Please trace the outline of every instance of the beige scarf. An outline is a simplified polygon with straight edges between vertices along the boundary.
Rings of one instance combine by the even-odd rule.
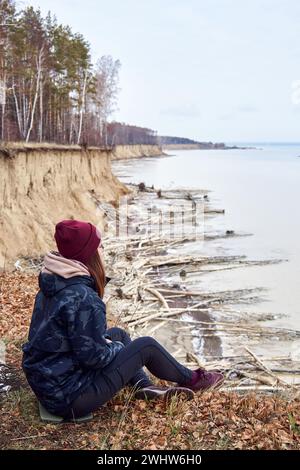
[[[85,275],[90,276],[88,269],[84,264],[78,261],[70,259],[65,258],[57,252],[51,251],[45,255],[43,264],[42,273],[52,274],[56,274],[65,278],[72,278],[70,277]]]

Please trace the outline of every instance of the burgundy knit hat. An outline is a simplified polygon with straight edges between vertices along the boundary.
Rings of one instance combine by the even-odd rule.
[[[54,235],[59,253],[65,258],[77,260],[85,264],[96,251],[101,241],[101,235],[98,229],[92,224],[87,222],[75,220],[63,220],[56,225],[56,229]]]

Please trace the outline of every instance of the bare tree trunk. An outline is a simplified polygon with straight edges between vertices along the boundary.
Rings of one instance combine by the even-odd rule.
[[[43,140],[43,88],[42,79],[40,82],[40,113],[39,130],[39,141],[42,142]]]
[[[77,139],[77,144],[79,144],[81,139],[82,127],[84,111],[85,107],[86,91],[87,81],[88,71],[86,68],[84,79],[82,94],[81,107],[80,112],[79,127]]]
[[[103,121],[104,139],[104,146],[106,147],[108,146],[108,142],[107,127],[107,121],[105,117]]]
[[[20,135],[23,140],[24,138],[24,130],[22,124],[20,110],[17,96],[15,90],[15,85],[14,80],[12,86],[12,87],[15,104],[16,111],[17,117],[18,126]]]
[[[36,86],[36,90],[33,103],[31,114],[30,126],[29,127],[26,138],[26,142],[30,141],[29,140],[33,125],[37,100],[38,100],[40,85],[41,76],[42,72],[43,54],[43,46],[42,46],[38,56],[37,63],[37,73]]]
[[[4,140],[5,130],[4,128],[5,124],[5,104],[2,104],[1,117],[1,140]]]
[[[3,30],[0,39],[0,70],[1,74],[0,79],[0,94],[1,116],[1,122],[0,120],[1,129],[0,140],[4,140],[5,113],[6,103],[6,89],[7,85],[6,80],[7,80],[6,71],[6,67],[7,63],[6,59],[7,47],[8,43],[7,36]]]
[[[0,81],[0,87],[2,88],[0,91],[1,99],[0,97],[1,111],[1,140],[4,140],[5,132],[5,119],[6,99],[6,75],[4,75],[4,80],[3,78],[2,86]]]
[[[72,144],[72,138],[73,122],[73,114],[71,110],[70,119],[70,125],[69,140],[69,144]]]

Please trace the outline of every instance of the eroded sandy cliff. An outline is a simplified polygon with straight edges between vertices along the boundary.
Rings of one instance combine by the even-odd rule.
[[[104,221],[102,210],[98,209],[95,200],[114,201],[121,195],[129,191],[112,173],[110,163],[110,155],[108,151],[93,148],[84,150],[76,146],[70,147],[39,145],[20,146],[16,145],[0,149],[0,269],[11,267],[18,257],[39,255],[46,251],[55,247],[53,239],[54,227],[58,220],[69,218],[76,218],[93,222],[103,229]]]
[[[160,146],[156,145],[148,145],[142,144],[140,145],[119,145],[115,146],[112,152],[112,159],[124,159],[142,157],[154,157],[164,155],[164,154]]]

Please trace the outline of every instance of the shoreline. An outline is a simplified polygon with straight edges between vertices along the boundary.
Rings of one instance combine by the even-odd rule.
[[[234,145],[233,146],[229,146],[225,144],[202,143],[201,143],[197,144],[170,144],[162,145],[162,149],[165,150],[243,150],[258,149],[255,147],[242,147]]]
[[[252,289],[230,290],[223,292],[218,292],[204,293],[197,289],[197,294],[195,291],[191,306],[196,303],[196,299],[203,299],[199,311],[193,312],[191,321],[180,320],[183,328],[187,329],[185,336],[185,342],[200,338],[196,333],[196,337],[189,329],[198,325],[202,322],[202,334],[202,343],[201,350],[205,352],[204,357],[212,356],[221,357],[225,354],[219,352],[222,347],[223,339],[227,324],[228,328],[225,336],[229,334],[229,339],[225,338],[225,342],[229,342],[231,337],[237,345],[240,337],[251,349],[254,344],[254,351],[258,336],[262,342],[271,340],[272,338],[286,342],[293,340],[295,334],[299,338],[300,331],[284,329],[264,325],[262,321],[270,322],[277,315],[265,314],[258,315],[250,314],[247,319],[247,314],[231,307],[231,304],[248,303],[256,302],[262,292],[260,288]],[[232,269],[256,265],[261,266],[282,262],[282,260],[248,260],[243,255],[231,257],[227,256],[217,258],[209,256],[199,259],[199,269],[197,266],[197,256],[187,257],[186,261],[181,259],[181,261],[177,260],[174,266],[174,259],[170,264],[167,254],[164,252],[168,245],[161,242],[164,255],[162,261],[156,261],[156,266],[161,266],[159,276],[155,278],[155,287],[161,294],[161,290],[157,286],[162,287],[162,292],[166,286],[162,285],[166,280],[163,275],[170,276],[171,271],[178,272],[181,270],[188,274],[199,271],[204,273],[209,265],[209,270],[228,269]],[[158,334],[158,339],[165,341],[167,332],[167,337],[171,336],[179,338],[174,329],[177,319],[164,321],[164,313],[159,320],[163,323],[153,323],[150,332],[154,331]],[[175,189],[162,191],[162,197],[167,197],[183,199],[193,197],[193,191],[185,190],[176,190]],[[142,199],[144,205],[148,208],[146,195],[150,197],[155,196],[156,190],[149,187],[144,188],[143,191],[138,191],[139,185],[132,184],[128,186],[137,190]],[[234,370],[236,366],[234,364],[236,360],[238,365],[238,356],[244,354],[244,361],[248,362],[246,358],[252,355],[248,352],[242,353],[235,353],[230,360],[224,363],[224,367]],[[208,203],[205,212],[208,217],[214,217],[225,212],[222,210],[216,209]],[[257,391],[265,389],[267,384],[271,385],[268,377],[263,377],[259,382],[261,386],[255,385]],[[252,234],[227,233],[217,235],[217,238],[248,236]],[[151,253],[151,249],[145,238],[142,236],[143,244],[147,249],[147,253]],[[178,297],[184,295],[184,290],[180,292],[175,290],[174,297]],[[275,363],[269,365],[280,371],[280,366],[275,359]],[[194,190],[194,193],[205,195],[208,191]],[[251,380],[251,375],[247,375],[250,388],[254,386]],[[215,239],[215,237],[205,235],[205,240],[209,241]],[[132,325],[140,324],[144,324],[141,317],[136,324],[134,319]],[[205,309],[209,312],[209,316],[203,319],[203,314],[206,316]],[[191,290],[186,282],[184,289]],[[174,344],[178,346],[173,339],[173,353],[177,351],[174,350]],[[175,243],[170,243],[170,246],[177,248]],[[293,370],[293,360],[289,366]],[[288,380],[297,378],[293,375]],[[217,364],[212,363],[211,366],[217,366]],[[184,240],[183,243],[188,243],[188,240]],[[166,340],[171,345],[170,339]],[[143,254],[138,252],[142,258]],[[269,360],[267,356],[263,359]],[[164,265],[166,269],[164,275]],[[284,361],[289,360],[286,357]],[[256,380],[254,375],[252,379]],[[298,374],[298,382],[300,377]],[[192,266],[196,263],[195,267]]]

